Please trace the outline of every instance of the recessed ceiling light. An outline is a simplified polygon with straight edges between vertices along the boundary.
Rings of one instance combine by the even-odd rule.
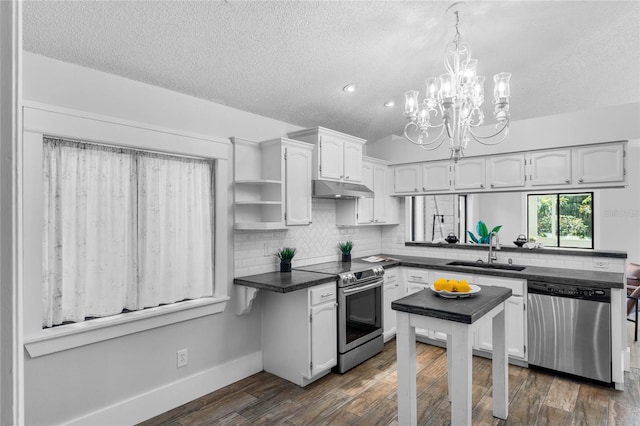
[[[348,92],[346,93],[351,93],[355,92],[356,88],[355,84],[351,83],[343,87],[343,91]]]
[[[389,100],[385,102],[384,105],[387,108],[391,108],[395,106],[395,101],[393,100]]]

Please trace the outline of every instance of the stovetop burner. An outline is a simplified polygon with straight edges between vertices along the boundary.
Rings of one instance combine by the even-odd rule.
[[[357,261],[355,262],[329,262],[305,266],[296,267],[293,269],[304,271],[322,273],[337,276],[339,286],[357,283],[375,277],[381,277],[384,273],[382,266],[377,266],[370,263]]]

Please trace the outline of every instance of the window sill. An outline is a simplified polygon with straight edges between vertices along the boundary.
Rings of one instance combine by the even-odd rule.
[[[71,324],[43,330],[35,335],[25,337],[25,347],[29,355],[33,358],[83,346],[167,325],[223,312],[230,297],[218,297],[186,301],[175,304],[163,306],[96,319],[75,324]]]

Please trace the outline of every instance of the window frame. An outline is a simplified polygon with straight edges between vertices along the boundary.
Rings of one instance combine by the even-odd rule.
[[[23,260],[21,267],[24,282],[23,297],[23,324],[25,347],[32,358],[183,321],[223,312],[229,299],[228,272],[229,268],[228,249],[230,242],[228,224],[229,140],[155,126],[33,102],[24,102],[23,107],[23,131],[22,174],[23,178],[21,195],[22,203],[20,238],[22,242]],[[175,155],[193,156],[214,160],[213,174],[214,178],[213,196],[214,200],[214,284],[213,297],[181,302],[52,328],[43,329],[41,322],[42,232],[43,191],[42,180],[42,142],[45,135]]]
[[[526,198],[525,211],[527,212],[526,217],[526,228],[528,233],[530,221],[529,212],[529,207],[530,197],[547,196],[555,196],[556,200],[556,205],[558,207],[555,219],[556,225],[556,229],[558,230],[557,241],[557,245],[550,247],[569,249],[576,249],[593,250],[595,247],[596,234],[595,225],[595,192],[593,191],[546,192],[534,193],[527,193]],[[591,196],[591,245],[590,247],[570,246],[565,246],[561,245],[560,224],[560,218],[561,216],[559,206],[560,197],[564,195],[584,195],[590,194]]]

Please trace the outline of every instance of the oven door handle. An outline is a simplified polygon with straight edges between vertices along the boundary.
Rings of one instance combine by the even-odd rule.
[[[372,288],[376,287],[380,287],[382,285],[382,281],[377,281],[371,284],[359,287],[352,289],[344,289],[342,294],[346,295],[363,291]]]

